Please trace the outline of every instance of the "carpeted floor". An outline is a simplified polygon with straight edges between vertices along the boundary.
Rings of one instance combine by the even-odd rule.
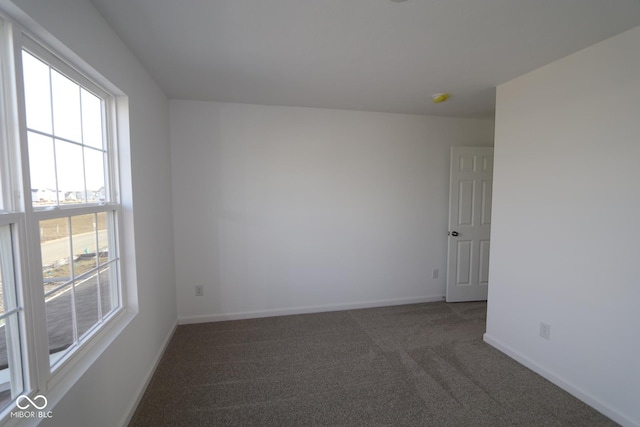
[[[179,326],[131,422],[130,426],[277,426],[342,425],[435,426],[615,426],[615,423],[536,374],[484,343],[481,339],[485,329],[486,303],[467,303],[447,304],[445,302]]]

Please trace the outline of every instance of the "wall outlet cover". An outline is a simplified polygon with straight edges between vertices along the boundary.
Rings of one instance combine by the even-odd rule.
[[[545,339],[550,340],[550,325],[547,324],[543,322],[541,322],[540,325],[540,336]]]

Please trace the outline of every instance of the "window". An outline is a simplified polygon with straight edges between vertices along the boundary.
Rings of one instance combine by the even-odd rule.
[[[107,324],[121,312],[124,305],[120,277],[119,237],[120,205],[118,190],[117,146],[114,140],[115,118],[115,97],[102,87],[0,16],[0,194],[0,419],[7,416],[19,396],[43,389],[51,378],[72,360],[85,343],[92,341]]]
[[[113,204],[115,196],[109,189],[113,187],[112,159],[107,128],[109,95],[70,69],[38,45],[27,40],[22,51],[22,61],[29,175],[31,191],[31,215],[37,223],[41,261],[42,286],[45,303],[51,367],[79,344],[119,306],[118,266],[117,247],[115,243],[115,220],[117,216],[117,204]]]

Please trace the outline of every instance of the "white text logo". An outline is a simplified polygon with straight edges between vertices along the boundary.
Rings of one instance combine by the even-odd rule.
[[[48,402],[46,397],[42,395],[35,396],[33,400],[28,396],[23,395],[19,395],[16,401],[17,408],[24,410],[29,408],[29,406],[33,406],[35,409],[40,410],[44,409],[47,406]],[[38,405],[37,401],[42,401],[42,405]],[[24,401],[29,402],[25,404]]]
[[[16,405],[20,410],[11,412],[11,418],[40,418],[38,419],[47,418],[52,418],[52,411],[43,411],[49,403],[46,397],[42,395],[38,395],[32,398],[26,395],[20,395],[16,400]]]

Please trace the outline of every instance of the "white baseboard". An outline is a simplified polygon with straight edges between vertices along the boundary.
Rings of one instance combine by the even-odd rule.
[[[144,381],[136,392],[136,397],[125,412],[120,424],[119,425],[124,427],[129,425],[136,410],[152,378],[158,366],[160,361],[166,350],[177,328],[178,324],[176,321],[170,330],[161,347],[161,351],[160,351],[151,365],[150,369],[147,373]]]
[[[509,346],[501,342],[485,332],[482,339],[487,343],[538,374],[587,404],[611,419],[625,427],[640,427],[640,424],[615,410],[605,403],[566,380],[561,376],[549,370],[515,350]]]
[[[235,320],[266,317],[301,314],[336,311],[377,307],[409,304],[431,302],[444,301],[443,295],[425,297],[384,300],[380,301],[371,301],[320,306],[314,306],[287,308],[260,311],[204,315],[179,317],[178,322],[179,325],[188,324],[214,322],[229,320]]]

